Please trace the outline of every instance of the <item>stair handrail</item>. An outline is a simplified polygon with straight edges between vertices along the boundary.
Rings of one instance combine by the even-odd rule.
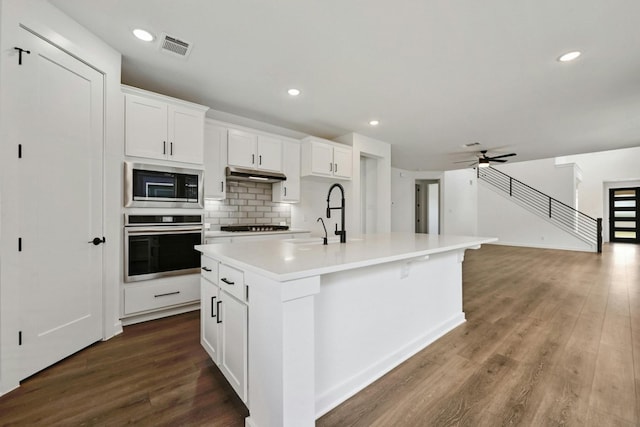
[[[482,169],[489,169],[509,179],[509,196],[513,196],[512,190],[514,181],[543,197],[549,199],[549,217],[552,218],[551,211],[551,205],[552,201],[563,206],[568,209],[596,223],[596,244],[598,253],[602,253],[602,218],[594,218],[557,199],[550,196],[537,189],[536,189],[525,183],[499,170],[490,166]],[[477,178],[481,180],[480,167],[476,167],[477,174]],[[495,184],[485,180],[487,182],[495,186]]]

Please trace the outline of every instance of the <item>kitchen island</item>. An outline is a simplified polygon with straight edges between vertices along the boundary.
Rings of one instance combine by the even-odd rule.
[[[249,409],[248,426],[312,426],[315,420],[435,340],[465,321],[462,305],[462,263],[466,249],[476,249],[498,239],[481,237],[401,233],[383,233],[348,239],[346,245],[334,242],[322,246],[322,239],[299,239],[196,246],[210,275],[217,271],[219,288],[242,300],[246,307],[245,311],[234,309],[235,313],[247,313],[246,345],[243,351],[232,352],[236,359],[246,358],[245,387],[235,384]],[[223,303],[217,312],[217,322],[224,321],[226,307]],[[232,384],[243,375],[231,373],[225,374]],[[203,318],[216,314],[211,298],[211,313],[203,308]],[[242,360],[227,360],[227,364],[237,362],[240,367]]]

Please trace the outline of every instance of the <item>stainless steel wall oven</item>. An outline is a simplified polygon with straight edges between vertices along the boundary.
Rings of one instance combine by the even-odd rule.
[[[203,244],[203,215],[137,215],[125,214],[124,241],[124,282],[131,282],[185,274],[198,273],[200,269],[200,254],[194,249],[194,245]]]
[[[168,166],[125,162],[124,169],[124,207],[131,207],[193,208],[203,208],[204,204],[203,197],[203,171],[196,169],[179,168]]]

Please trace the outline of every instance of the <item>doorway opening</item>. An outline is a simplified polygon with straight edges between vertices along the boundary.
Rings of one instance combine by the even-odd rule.
[[[629,187],[625,188],[613,188],[609,189],[609,211],[610,241],[615,242],[640,243],[640,187]]]
[[[440,234],[440,184],[439,180],[415,180],[415,233]]]

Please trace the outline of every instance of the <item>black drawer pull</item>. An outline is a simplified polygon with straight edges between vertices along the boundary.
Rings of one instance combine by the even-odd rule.
[[[229,285],[233,285],[236,283],[232,281],[231,281],[226,278],[221,278],[221,282],[222,281],[227,284]]]
[[[160,297],[166,296],[175,295],[180,293],[180,291],[174,291],[176,292],[171,292],[167,293],[154,295],[155,298]]]
[[[214,307],[216,296],[212,296],[211,299],[211,316],[212,318],[216,317],[216,314],[214,314]]]
[[[217,316],[216,323],[222,323],[220,312],[220,303],[221,305],[222,301],[217,301],[216,306],[217,312]]]
[[[213,270],[205,266],[204,266],[200,268],[203,268],[201,269],[207,272],[211,272]]]

